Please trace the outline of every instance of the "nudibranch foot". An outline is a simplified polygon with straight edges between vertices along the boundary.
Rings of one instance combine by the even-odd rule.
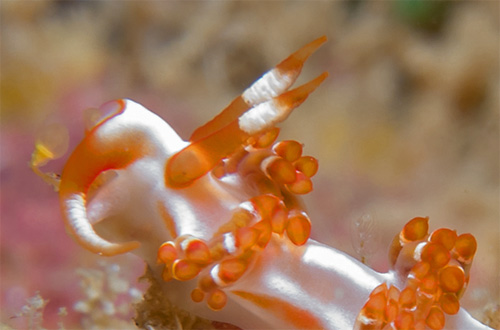
[[[451,315],[458,314],[460,307],[459,300],[466,288],[469,280],[469,269],[478,244],[470,233],[457,236],[457,232],[443,227],[428,234],[428,218],[416,217],[408,222],[394,240],[389,253],[391,265],[398,275],[397,282],[404,282],[405,287],[401,290],[392,285],[388,288],[385,282],[373,290],[367,302],[357,317],[355,329],[429,329],[436,330],[443,329],[445,325],[445,314]]]

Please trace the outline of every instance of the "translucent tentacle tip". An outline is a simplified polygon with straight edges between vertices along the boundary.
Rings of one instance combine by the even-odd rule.
[[[51,185],[57,190],[59,185],[59,176],[53,173],[46,173],[41,171],[39,167],[43,166],[52,160],[59,158],[64,155],[68,148],[69,142],[69,134],[67,128],[63,125],[59,123],[50,123],[42,128],[35,141],[35,148],[31,156],[30,166],[33,171],[46,182]]]

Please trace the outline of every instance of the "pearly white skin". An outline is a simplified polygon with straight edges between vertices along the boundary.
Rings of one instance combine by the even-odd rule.
[[[223,222],[228,220],[227,215],[243,200],[235,198],[239,195],[232,193],[228,183],[217,180],[208,175],[201,178],[188,187],[180,190],[167,188],[164,182],[165,163],[168,158],[187,145],[172,129],[166,122],[135,102],[127,100],[126,110],[121,114],[110,119],[99,128],[101,139],[105,140],[108,134],[126,134],[131,130],[141,128],[147,132],[150,141],[143,147],[154,149],[151,154],[134,162],[124,169],[113,170],[116,174],[100,188],[89,202],[87,208],[89,220],[95,224],[96,232],[102,232],[104,239],[115,242],[124,242],[134,240],[141,242],[141,247],[135,252],[151,264],[156,261],[156,253],[160,244],[173,238],[166,228],[164,219],[159,211],[158,204],[161,203],[168,212],[175,225],[178,236],[186,234],[209,239]],[[152,123],[148,126],[142,126],[148,122]]]
[[[156,264],[156,252],[161,243],[173,239],[158,206],[162,205],[174,223],[177,235],[190,234],[208,241],[220,225],[229,220],[233,209],[240,203],[251,197],[239,179],[233,176],[219,180],[208,174],[197,180],[187,188],[173,189],[166,187],[164,181],[165,164],[169,157],[186,145],[169,126],[158,117],[133,101],[127,100],[125,112],[107,120],[97,131],[105,141],[109,135],[127,134],[132,129],[144,129],[148,136],[148,146],[155,151],[133,162],[125,168],[113,170],[115,174],[99,188],[86,205],[77,205],[92,224],[97,234],[106,240],[113,242],[139,241],[141,246],[132,252],[142,258],[152,268],[155,275],[162,284],[163,291],[172,303],[190,312],[207,318],[231,323],[244,329],[261,328],[298,328],[290,317],[243,298],[237,292],[271,297],[301,311],[318,322],[320,328],[331,329],[352,329],[356,317],[373,289],[381,283],[396,284],[393,274],[378,273],[342,252],[312,240],[299,248],[285,239],[275,235],[244,276],[231,286],[224,288],[230,300],[221,311],[213,311],[204,303],[194,303],[190,297],[191,290],[195,288],[197,279],[184,282],[176,281],[162,282],[161,277],[161,267]],[[462,308],[456,316],[446,316],[446,329],[489,329],[471,317]],[[94,235],[95,233],[83,231],[80,235]]]
[[[229,301],[222,311],[214,312],[203,303],[195,303],[188,299],[184,299],[176,289],[180,286],[187,292],[194,287],[194,280],[186,282],[162,282],[165,294],[170,295],[178,306],[206,318],[230,323],[245,329],[293,329],[298,328],[289,317],[275,313],[268,308],[263,308],[233,293],[237,291],[242,291],[270,296],[282,300],[309,315],[320,322],[320,328],[338,330],[352,329],[357,316],[372,290],[382,282],[397,285],[392,273],[378,273],[347,254],[311,239],[304,246],[298,247],[275,235],[250,271],[234,284],[225,290],[228,295]],[[491,329],[471,317],[462,307],[457,315],[446,315],[446,329],[460,330]]]

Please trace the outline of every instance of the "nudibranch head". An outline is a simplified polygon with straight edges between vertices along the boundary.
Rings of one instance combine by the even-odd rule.
[[[172,128],[158,117],[140,105],[130,100],[119,100],[106,103],[99,109],[103,111],[101,118],[96,121],[93,128],[88,131],[85,137],[73,152],[66,164],[63,171],[59,188],[60,201],[67,229],[76,240],[90,251],[104,255],[113,255],[130,251],[139,247],[140,243],[136,241],[120,243],[111,243],[103,239],[95,233],[87,214],[87,195],[97,178],[107,171],[117,171],[125,169],[134,163],[144,163],[146,159],[165,158],[179,150],[184,144]]]
[[[163,264],[163,280],[187,281],[198,276],[200,282],[192,294],[193,300],[200,301],[205,297],[209,306],[216,310],[224,307],[226,295],[222,289],[241,278],[274,234],[283,239],[285,235],[294,245],[304,245],[310,235],[311,223],[297,196],[312,191],[311,177],[317,172],[318,165],[315,158],[302,155],[302,145],[294,140],[274,143],[279,131],[275,126],[289,116],[327,77],[327,72],[294,89],[288,90],[298,77],[305,61],[327,38],[321,37],[298,50],[256,81],[217,116],[194,132],[188,142],[183,142],[169,125],[140,105],[130,100],[119,100],[106,103],[100,108],[101,116],[90,113],[85,137],[71,154],[62,172],[59,187],[60,203],[67,231],[84,247],[95,253],[110,256],[134,250],[148,260],[154,259]],[[31,165],[36,171],[41,162]],[[151,256],[151,250],[157,250],[156,256]],[[140,207],[131,206],[140,202]]]

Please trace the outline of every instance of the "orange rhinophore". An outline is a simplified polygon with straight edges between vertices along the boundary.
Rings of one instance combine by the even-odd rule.
[[[252,107],[279,95],[286,91],[293,84],[300,74],[304,63],[323,43],[327,41],[327,37],[323,36],[308,44],[292,54],[271,70],[264,75],[234,100],[219,114],[211,120],[194,131],[189,140],[193,142],[200,140],[205,137],[218,131],[240,117],[245,112]]]
[[[167,163],[165,176],[167,185],[173,187],[186,187],[215,167],[219,161],[233,153],[251,137],[273,127],[277,123],[286,119],[293,109],[299,106],[321,83],[327,76],[326,72],[310,82],[266,102],[256,105],[241,116],[219,130],[199,140],[195,141],[171,158]],[[269,118],[266,116],[274,116]]]
[[[185,187],[211,170],[224,158],[230,155],[243,145],[249,145],[249,139],[266,132],[288,117],[292,110],[300,105],[323,81],[328,75],[327,71],[309,82],[289,91],[290,86],[294,83],[301,71],[303,64],[312,53],[322,44],[326,41],[326,37],[321,37],[300,49],[264,75],[238,97],[220,114],[206,124],[197,129],[190,138],[191,143],[185,148],[169,159],[166,168],[165,177],[167,185],[174,188]]]
[[[452,315],[458,313],[460,307],[459,300],[466,288],[469,277],[469,270],[477,245],[473,236],[469,234],[457,235],[455,231],[442,228],[428,234],[428,218],[417,217],[408,222],[394,240],[389,253],[392,266],[399,276],[407,278],[407,287],[400,292],[397,304],[389,303],[387,297],[388,288],[384,284],[376,288],[359,314],[356,321],[356,329],[384,329],[388,327],[392,329],[420,329],[426,326],[433,330],[443,329],[445,325],[445,314]],[[386,313],[389,308],[391,313]]]

